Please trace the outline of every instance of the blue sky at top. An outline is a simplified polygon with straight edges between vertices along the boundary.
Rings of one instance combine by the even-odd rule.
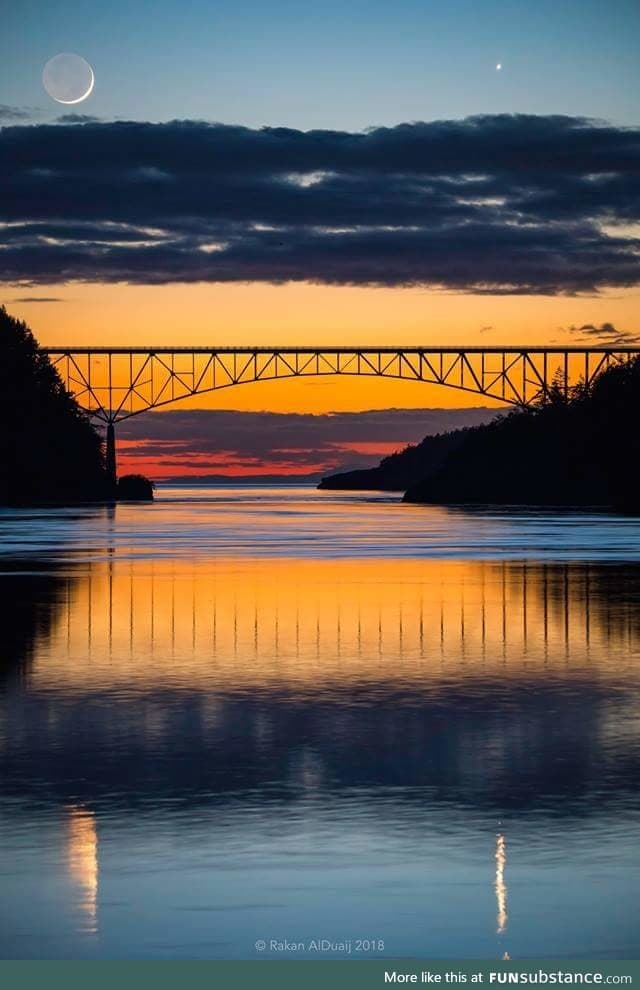
[[[2,18],[0,103],[40,108],[43,121],[61,112],[41,89],[41,70],[46,59],[61,51],[77,51],[91,61],[96,73],[96,92],[78,110],[104,117],[156,120],[188,117],[246,124],[357,129],[406,120],[448,118],[486,112],[514,112],[583,114],[622,123],[638,123],[640,96],[640,3],[636,0],[511,0],[452,0],[436,3],[425,0],[326,0],[322,3],[252,0],[154,0],[115,0],[102,4],[63,0],[25,0],[5,7]]]

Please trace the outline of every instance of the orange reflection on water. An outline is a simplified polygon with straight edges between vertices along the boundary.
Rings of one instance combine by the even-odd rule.
[[[70,879],[79,893],[78,904],[84,920],[83,930],[89,933],[97,933],[98,858],[98,844],[95,815],[86,809],[71,806],[67,809],[68,841],[68,867]]]
[[[158,686],[237,690],[284,687],[303,692],[366,685],[401,684],[409,688],[445,686],[468,675],[497,682],[528,680],[543,673],[546,680],[566,677],[569,666],[573,677],[638,677],[633,658],[640,636],[632,599],[617,605],[609,586],[603,596],[597,569],[559,565],[412,559],[256,559],[220,557],[202,561],[156,560],[123,560],[94,564],[68,581],[67,599],[46,647],[36,653],[30,675],[34,687],[47,690],[93,691]]]

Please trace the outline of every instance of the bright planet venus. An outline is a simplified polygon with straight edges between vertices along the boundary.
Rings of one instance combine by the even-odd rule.
[[[51,58],[45,65],[42,77],[44,88],[51,98],[62,104],[78,104],[85,100],[91,93],[94,87],[95,77],[91,65],[79,55],[71,53],[61,53]]]

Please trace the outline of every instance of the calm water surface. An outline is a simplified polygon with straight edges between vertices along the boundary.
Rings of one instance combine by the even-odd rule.
[[[640,520],[593,514],[460,510],[402,505],[392,496],[316,492],[310,489],[166,489],[155,504],[66,510],[0,510],[0,580],[5,609],[0,660],[0,957],[257,958],[256,940],[369,939],[385,943],[372,954],[391,957],[640,957],[640,794]]]

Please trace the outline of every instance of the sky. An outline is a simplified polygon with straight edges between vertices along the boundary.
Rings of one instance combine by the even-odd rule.
[[[100,116],[155,121],[190,118],[262,126],[359,130],[381,124],[392,126],[401,121],[445,119],[490,112],[583,115],[636,125],[640,70],[637,47],[640,12],[636,0],[539,0],[534,4],[525,0],[396,0],[326,0],[323,4],[290,0],[144,0],[78,4],[76,0],[24,0],[3,10],[3,103],[37,107],[54,114],[41,90],[40,71],[46,60],[59,51],[79,52],[94,66],[97,88],[86,111]]]
[[[459,344],[632,343],[639,333],[640,235],[640,61],[637,56],[640,16],[638,0],[548,2],[484,0],[312,3],[190,0],[107,4],[28,0],[3,12],[0,88],[0,302],[30,324],[43,344]],[[389,382],[317,380],[238,388],[233,406],[247,412],[314,413],[481,405],[447,390]],[[93,67],[96,85],[86,101],[69,107],[54,101],[42,87],[42,67],[59,52],[80,53]],[[202,400],[208,408],[228,409],[229,395]]]
[[[189,479],[211,480],[218,476],[263,478],[267,475],[304,479],[316,479],[332,471],[367,467],[406,445],[420,441],[424,436],[488,422],[497,414],[496,408],[482,407],[463,409],[402,409],[324,414],[268,412],[210,409],[186,409],[180,405],[150,416],[136,416],[122,422],[118,428],[120,457],[129,471],[164,480]]]

